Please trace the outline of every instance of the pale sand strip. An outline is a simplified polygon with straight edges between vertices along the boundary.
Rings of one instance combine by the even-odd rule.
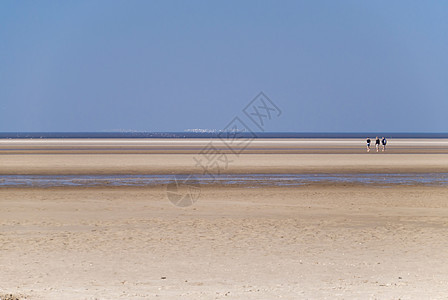
[[[354,299],[443,299],[447,296],[448,274],[448,189],[431,187],[398,187],[382,189],[370,187],[232,188],[203,186],[201,198],[193,207],[182,209],[175,207],[167,200],[164,188],[29,189],[0,189],[0,293],[28,294],[30,299],[154,299],[226,299]]]
[[[165,154],[169,153],[178,154],[198,154],[212,143],[214,149],[227,153],[242,152],[246,153],[309,153],[365,153],[366,142],[361,139],[259,139],[251,140],[243,139],[235,140],[205,139],[41,139],[2,139],[0,143],[0,154],[74,154],[79,153],[114,154]],[[393,139],[388,141],[388,151],[395,154],[418,153],[441,153],[448,154],[448,139]],[[374,142],[371,147],[374,148]]]
[[[448,172],[448,154],[393,154],[377,153],[372,154],[244,154],[239,156],[227,155],[228,164],[220,163],[220,173],[354,173],[358,172],[371,173],[435,172]],[[141,155],[125,154],[95,154],[81,155],[0,155],[0,174],[4,175],[11,174],[140,174],[201,174],[205,171],[193,158],[201,159],[206,164],[205,158],[200,155],[172,154],[145,154]]]
[[[80,146],[93,147],[105,146],[110,147],[152,146],[175,147],[187,147],[191,146],[200,147],[205,147],[210,141],[219,146],[231,143],[230,139],[204,139],[200,138],[194,139],[139,139],[134,139],[0,139],[0,149],[23,147],[76,147]],[[335,146],[359,147],[364,148],[365,143],[365,139],[251,139],[249,147],[265,147],[269,146],[280,147],[301,147],[306,146],[315,147],[324,146],[328,147]],[[448,147],[448,139],[388,139],[389,145],[401,147],[430,147],[435,146]],[[374,137],[370,137],[373,143],[375,142]],[[243,142],[250,139],[239,139]]]

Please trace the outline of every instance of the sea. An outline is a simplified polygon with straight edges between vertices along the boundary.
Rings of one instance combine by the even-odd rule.
[[[224,174],[211,176],[202,174],[184,175],[165,174],[161,175],[0,175],[0,187],[30,188],[35,187],[45,188],[56,187],[134,187],[147,187],[165,185],[173,183],[193,186],[210,185],[236,186],[246,188],[256,188],[265,186],[294,187],[305,186],[315,184],[354,184],[366,186],[374,186],[380,188],[386,188],[398,185],[407,186],[439,186],[448,187],[448,173],[412,173],[388,174],[365,174]]]
[[[69,139],[71,138],[76,139],[86,138],[105,139],[117,138],[130,139],[134,138],[139,139],[143,138],[152,139],[175,139],[210,138],[221,138],[223,134],[230,134],[228,132],[217,130],[192,129],[181,132],[142,132],[138,131],[114,132],[0,132],[0,139],[56,139],[60,138]],[[389,138],[438,139],[448,139],[448,132],[257,132],[239,131],[237,132],[231,132],[234,138],[261,138],[265,139],[272,138],[290,139],[305,138],[328,138],[333,139],[362,138],[378,136]]]

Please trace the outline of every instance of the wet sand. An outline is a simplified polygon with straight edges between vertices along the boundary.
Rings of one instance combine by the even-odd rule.
[[[432,172],[448,172],[448,154],[397,154],[375,153],[374,155],[363,153],[361,154],[242,154],[238,156],[230,154],[226,156],[226,161],[222,161],[213,168],[207,168],[208,171],[222,174],[269,173],[374,173]],[[22,154],[20,155],[0,155],[0,175],[35,174],[59,175],[66,174],[203,174],[206,170],[206,157],[196,154],[65,154],[52,155],[34,154]],[[197,160],[203,160],[201,165]]]
[[[264,299],[331,298],[442,299],[447,296],[448,275],[448,188],[438,186],[405,185],[314,184],[299,187],[203,185],[200,190],[200,197],[194,205],[186,208],[177,207],[169,201],[165,185],[146,187],[100,187],[0,188],[0,294],[26,295],[28,299],[144,299],[158,297],[162,299]],[[228,164],[226,173],[361,173],[448,172],[448,155],[444,144],[431,144],[426,153],[424,149],[392,150],[392,142],[388,153],[365,153],[364,144],[358,149],[335,154],[335,144],[317,146],[327,154],[265,153],[260,149],[266,145],[253,145],[259,153],[227,154],[235,160]],[[14,152],[8,143],[1,141],[0,174],[184,174],[204,172],[195,163],[194,157],[201,157],[200,152],[186,153],[177,148],[170,154],[144,153],[99,153],[94,150],[79,150],[80,145],[71,145],[76,153],[65,154],[61,149],[48,150],[48,144],[38,141],[45,149],[27,149],[25,153]],[[283,147],[270,143],[269,148]]]

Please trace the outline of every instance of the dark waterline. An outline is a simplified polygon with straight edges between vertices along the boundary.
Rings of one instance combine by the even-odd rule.
[[[180,182],[191,182],[202,185],[219,184],[230,186],[237,185],[251,188],[255,188],[259,186],[303,186],[309,184],[317,184],[321,183],[336,184],[356,184],[382,186],[386,187],[400,185],[448,186],[448,173],[420,173],[412,174],[407,174],[243,174],[217,175],[213,177],[209,175],[99,175],[92,176],[90,175],[61,175],[57,176],[39,175],[0,175],[0,187],[42,187],[46,188],[51,187],[118,187],[129,186],[140,187],[165,185],[175,181]]]
[[[228,138],[228,134],[235,138],[362,138],[379,136],[389,138],[428,138],[437,139],[448,138],[448,133],[423,133],[413,132],[355,132],[351,133],[345,132],[232,132],[210,131],[204,132],[0,132],[0,139],[51,139],[64,138],[68,139],[73,138],[106,138],[155,138],[159,139],[182,138]]]

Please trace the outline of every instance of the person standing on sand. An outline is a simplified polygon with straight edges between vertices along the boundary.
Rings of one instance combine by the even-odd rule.
[[[381,140],[382,144],[382,150],[383,152],[387,149],[386,148],[387,141],[385,137],[382,137],[382,142]]]
[[[379,152],[380,141],[378,137],[376,137],[375,148],[376,146],[376,152]]]
[[[371,141],[370,138],[367,138],[367,152],[370,152],[370,145]]]

